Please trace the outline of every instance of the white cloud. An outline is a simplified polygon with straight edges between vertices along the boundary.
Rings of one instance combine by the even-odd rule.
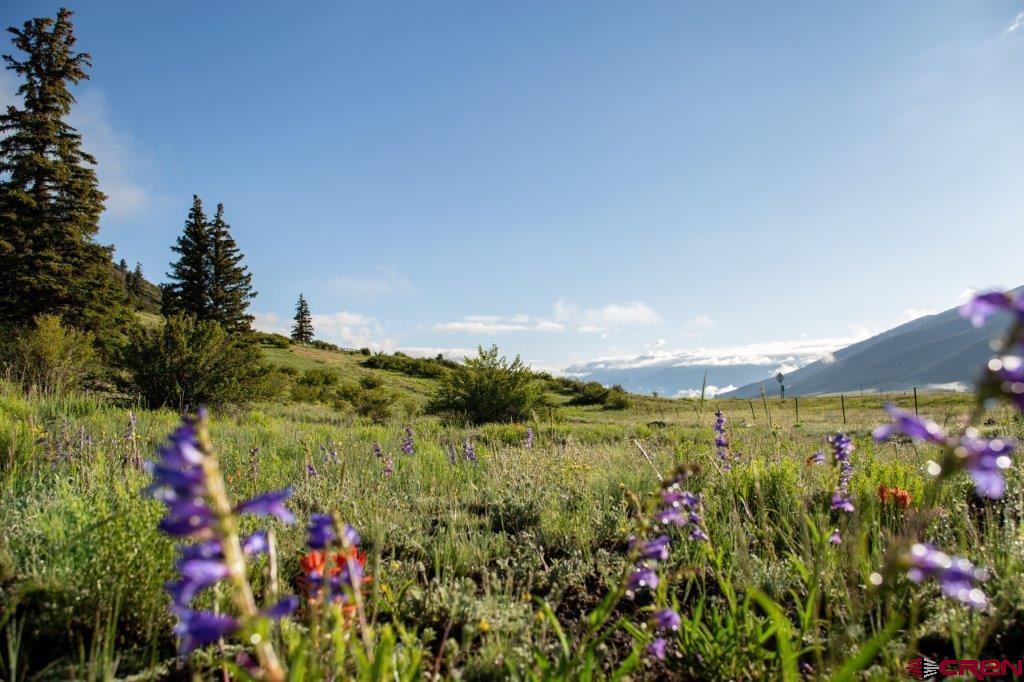
[[[349,348],[368,347],[377,350],[392,350],[396,345],[395,340],[388,338],[384,330],[376,319],[356,313],[345,311],[312,315],[315,338],[327,341]],[[290,335],[291,320],[282,320],[275,312],[262,312],[254,311],[254,327],[260,331]]]
[[[414,357],[435,357],[439,354],[443,355],[446,359],[460,360],[466,357],[476,355],[477,350],[470,348],[455,348],[433,347],[411,346],[399,346],[393,349]]]
[[[487,335],[520,332],[536,331],[545,332],[561,332],[565,330],[565,326],[559,322],[545,318],[533,319],[524,314],[517,314],[510,317],[506,317],[491,315],[474,315],[464,316],[461,320],[435,323],[431,328],[441,332]]]
[[[705,388],[704,393],[705,397],[710,398],[722,393],[726,393],[736,389],[737,387],[731,384],[724,387],[718,387],[713,385],[709,385]],[[701,389],[684,389],[677,392],[675,397],[680,398],[699,398],[701,395]]]
[[[624,369],[665,366],[726,366],[749,365],[793,369],[830,355],[835,351],[857,341],[858,337],[841,338],[805,339],[794,341],[778,341],[732,346],[698,348],[694,349],[653,349],[640,354],[599,357],[585,362],[577,363],[568,368],[567,372],[587,372],[602,369]]]
[[[389,266],[378,266],[373,275],[359,276],[347,275],[335,277],[329,281],[328,286],[331,290],[356,298],[372,298],[392,294],[404,294],[411,293],[413,289],[410,279],[407,275],[399,273]]]
[[[597,308],[582,309],[572,301],[562,298],[554,304],[554,320],[575,326],[576,331],[584,333],[597,333],[623,327],[648,326],[661,324],[662,318],[658,313],[642,302],[613,303]]]
[[[96,158],[96,170],[101,190],[107,195],[104,217],[118,221],[134,218],[147,210],[157,198],[156,190],[143,179],[150,174],[149,162],[143,156],[131,135],[114,124],[108,101],[102,91],[90,86],[76,93],[76,102],[67,121],[82,135],[82,148]],[[17,93],[19,82],[14,74],[4,69],[0,73],[0,107],[11,105],[20,106],[21,100]]]
[[[1012,23],[1006,30],[1003,35],[1016,32],[1020,30],[1024,25],[1024,12],[1017,14],[1017,15]]]

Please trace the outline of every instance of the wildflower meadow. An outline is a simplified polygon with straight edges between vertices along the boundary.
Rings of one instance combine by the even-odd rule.
[[[1021,476],[1013,448],[1021,436],[1019,360],[1023,313],[1018,299],[996,295],[977,298],[963,312],[983,316],[991,307],[1015,308],[1016,323],[981,376],[978,395],[925,394],[916,415],[907,395],[851,397],[844,425],[830,396],[802,399],[802,423],[779,401],[662,401],[672,412],[654,419],[655,404],[619,413],[567,407],[558,418],[474,427],[426,416],[380,423],[342,418],[328,408],[280,403],[186,414],[119,405],[88,394],[32,395],[4,382],[0,406],[3,470],[0,559],[4,679],[231,677],[235,679],[814,679],[898,679],[911,658],[1014,658],[1022,640]]]

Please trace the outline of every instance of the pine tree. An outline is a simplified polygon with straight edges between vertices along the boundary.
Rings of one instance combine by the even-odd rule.
[[[36,18],[24,23],[22,29],[9,28],[14,46],[27,56],[23,61],[5,54],[6,68],[22,78],[18,91],[23,106],[8,105],[0,119],[0,259],[0,322],[22,327],[39,314],[57,314],[73,325],[95,332],[101,343],[109,344],[128,319],[125,290],[115,275],[111,249],[94,242],[105,197],[98,187],[94,158],[82,149],[82,137],[65,121],[75,101],[68,87],[88,78],[85,68],[92,66],[89,54],[74,51],[75,40],[70,10],[60,9],[56,18]]]
[[[251,324],[254,318],[247,312],[250,301],[257,295],[252,289],[252,276],[241,262],[244,257],[230,233],[230,227],[224,220],[224,204],[218,204],[214,219],[210,226],[209,235],[211,246],[211,318],[219,323],[230,332],[251,332]]]
[[[292,330],[291,337],[294,342],[309,343],[313,340],[314,329],[313,331],[312,318],[308,304],[301,292],[296,307],[296,313],[294,319],[295,323]]]
[[[179,255],[178,260],[171,264],[171,271],[166,274],[170,282],[164,286],[162,294],[162,311],[165,316],[188,315],[200,320],[210,319],[213,308],[211,296],[212,284],[210,228],[199,197],[194,194],[192,207],[189,213],[183,230],[172,250]]]

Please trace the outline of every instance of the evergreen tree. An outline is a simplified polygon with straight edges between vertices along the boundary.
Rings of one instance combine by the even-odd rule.
[[[36,18],[24,23],[23,28],[8,28],[14,46],[27,57],[23,60],[4,54],[6,68],[22,78],[18,91],[23,106],[8,105],[0,118],[0,260],[0,322],[22,327],[39,314],[57,314],[71,324],[94,332],[102,343],[109,344],[129,318],[124,290],[115,275],[111,249],[94,242],[105,197],[98,187],[94,158],[82,149],[82,137],[65,121],[75,101],[69,87],[89,77],[84,69],[92,65],[88,53],[76,52],[71,11],[61,8],[55,18]]]
[[[162,311],[165,316],[188,315],[200,320],[210,320],[213,308],[211,293],[212,281],[210,228],[199,197],[194,195],[193,204],[186,221],[183,232],[171,250],[179,255],[177,262],[171,263],[171,271],[166,274],[170,282],[164,286],[162,294]]]
[[[314,329],[313,331],[312,320],[308,304],[301,292],[296,307],[296,313],[294,319],[295,323],[291,333],[291,339],[296,342],[309,343],[313,340]]]
[[[211,246],[211,318],[232,332],[251,332],[251,324],[254,318],[247,312],[250,301],[257,295],[252,289],[252,276],[241,262],[244,257],[230,233],[230,227],[224,220],[224,204],[218,204],[214,219],[210,226],[209,235]]]

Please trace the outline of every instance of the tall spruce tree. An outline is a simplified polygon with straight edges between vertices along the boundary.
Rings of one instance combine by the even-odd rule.
[[[312,318],[307,301],[301,293],[296,306],[296,311],[291,336],[293,341],[304,343],[310,343],[313,339],[314,332],[312,322]]]
[[[178,260],[171,264],[171,271],[166,274],[170,282],[163,287],[162,298],[162,311],[165,316],[188,315],[200,320],[210,319],[213,310],[212,297],[212,246],[210,238],[210,228],[200,198],[195,195],[182,233],[171,248],[178,256]]]
[[[211,317],[231,332],[251,332],[251,324],[254,318],[248,312],[249,303],[257,294],[252,288],[252,275],[247,271],[247,267],[241,263],[244,257],[230,233],[230,226],[224,221],[224,207],[221,202],[217,208],[209,233],[211,245]]]
[[[8,105],[0,118],[0,262],[0,322],[21,327],[39,314],[54,313],[73,325],[93,331],[101,342],[110,344],[129,319],[124,289],[114,272],[111,249],[94,242],[105,197],[98,187],[94,157],[82,149],[82,137],[65,120],[76,101],[68,88],[88,78],[86,68],[91,66],[89,53],[76,52],[71,11],[61,8],[55,18],[45,17],[26,21],[21,29],[8,27],[14,47],[25,55],[24,60],[5,54],[6,68],[22,78],[17,92],[23,105]]]

